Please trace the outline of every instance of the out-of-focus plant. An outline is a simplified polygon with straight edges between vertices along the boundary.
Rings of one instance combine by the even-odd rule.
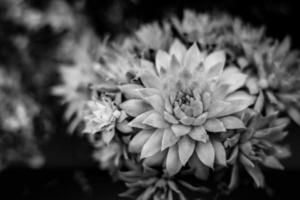
[[[1,112],[0,113],[0,169],[2,169],[13,163],[24,163],[35,168],[40,167],[44,162],[44,158],[38,147],[38,143],[34,134],[34,120],[39,112],[39,108],[32,98],[24,93],[21,88],[18,75],[14,72],[10,72],[0,69],[0,99],[1,103],[0,108]]]
[[[68,120],[71,120],[71,130],[75,128],[88,136],[96,151],[93,157],[99,162],[102,169],[108,169],[114,177],[125,181],[130,189],[123,195],[142,200],[155,199],[186,199],[183,187],[199,193],[199,197],[233,190],[245,177],[241,176],[241,171],[247,172],[257,187],[263,187],[265,183],[261,168],[267,167],[279,169],[283,169],[280,160],[290,155],[288,148],[280,143],[287,136],[286,128],[290,118],[299,124],[298,90],[298,80],[299,59],[297,51],[291,51],[289,39],[280,42],[266,36],[263,28],[254,28],[226,15],[197,14],[186,9],[182,19],[172,17],[159,23],[142,25],[139,30],[117,42],[106,40],[97,44],[93,35],[83,34],[84,42],[79,42],[74,51],[73,62],[72,66],[61,68],[62,84],[54,88],[53,93],[62,97],[68,105],[66,111]]]

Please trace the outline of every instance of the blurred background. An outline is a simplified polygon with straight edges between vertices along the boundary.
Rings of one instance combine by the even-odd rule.
[[[31,108],[28,115],[32,121],[33,127],[26,127],[27,132],[34,132],[34,136],[30,136],[29,143],[34,140],[38,150],[30,150],[28,154],[30,166],[37,167],[43,163],[41,168],[31,169],[20,160],[14,162],[0,173],[0,199],[102,199],[106,200],[118,199],[118,194],[126,189],[122,183],[112,181],[108,173],[99,170],[97,163],[92,160],[92,148],[86,139],[75,134],[67,134],[67,124],[62,118],[64,110],[58,99],[50,94],[51,88],[59,82],[56,62],[65,56],[58,53],[65,38],[74,31],[78,20],[82,20],[81,26],[88,23],[101,38],[108,34],[113,38],[121,34],[128,34],[142,23],[161,19],[173,13],[181,16],[183,8],[191,8],[200,12],[213,13],[227,13],[255,26],[266,26],[267,35],[281,40],[287,35],[291,36],[293,48],[300,49],[300,31],[298,27],[300,15],[297,1],[276,0],[252,1],[226,0],[219,1],[210,0],[78,0],[0,0],[0,69],[18,74],[12,77],[13,82],[17,80],[18,84],[6,87],[16,89],[17,94],[6,92],[13,98],[26,99],[21,103],[17,102],[13,105]],[[240,188],[229,197],[225,197],[222,199],[290,199],[298,196],[298,185],[293,183],[300,179],[300,129],[293,122],[290,127],[290,133],[286,140],[290,145],[293,155],[282,163],[286,166],[286,171],[265,171],[266,179],[270,187],[266,191],[256,190],[252,188]],[[4,81],[6,76],[0,77]]]

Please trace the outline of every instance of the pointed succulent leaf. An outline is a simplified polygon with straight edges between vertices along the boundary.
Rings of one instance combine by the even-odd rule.
[[[195,140],[198,141],[205,143],[209,140],[209,137],[204,127],[202,126],[197,126],[199,127],[194,127],[190,133],[189,134],[190,137]]]
[[[184,57],[183,61],[183,65],[184,69],[189,69],[187,70],[195,69],[199,64],[202,60],[203,59],[201,54],[198,48],[196,43],[194,43],[187,51]]]
[[[131,123],[128,123],[129,126],[137,128],[146,129],[153,128],[143,123],[143,121],[149,117],[149,115],[150,115],[155,111],[151,110],[146,112],[145,112],[137,116],[131,121],[129,122]]]
[[[205,113],[204,113],[200,115],[194,120],[193,125],[196,126],[200,126],[204,124],[207,118],[208,114],[206,111]]]
[[[254,110],[260,113],[262,110],[264,106],[264,95],[262,91],[261,90],[258,96],[254,106]]]
[[[245,168],[248,173],[253,179],[255,182],[256,186],[260,188],[264,186],[264,177],[259,167],[256,166],[256,167],[245,166]]]
[[[276,157],[272,156],[267,156],[263,161],[263,165],[265,165],[267,167],[275,169],[283,170],[284,168],[284,167],[279,161]]]
[[[120,108],[125,111],[128,115],[135,117],[151,109],[151,106],[143,100],[137,99],[131,99],[126,101],[121,104],[120,103]]]
[[[185,54],[187,50],[185,46],[177,39],[175,39],[170,48],[170,55],[174,55],[179,62],[182,63],[183,59],[183,57]]]
[[[161,146],[163,134],[163,130],[161,129],[156,129],[154,132],[144,145],[141,152],[141,158],[144,158],[152,156],[161,150]]]
[[[160,73],[162,68],[164,69],[168,69],[170,62],[171,58],[169,54],[164,51],[160,50],[158,50],[158,51],[155,58],[156,69],[159,75]]]
[[[174,133],[176,137],[178,137],[188,134],[191,130],[191,126],[187,126],[180,124],[173,124],[171,127],[171,128]]]
[[[199,159],[202,163],[211,168],[213,168],[215,157],[215,151],[213,146],[211,142],[209,141],[206,143],[198,142],[197,146],[196,147],[196,152]]]
[[[221,77],[219,76],[222,74],[225,63],[225,56],[224,52],[220,51],[216,51],[208,55],[204,61],[204,66],[207,73],[207,78]]]
[[[148,157],[144,159],[143,165],[154,167],[156,166],[160,166],[162,165],[164,160],[166,156],[166,151],[162,152],[159,152],[155,154],[152,156]]]
[[[165,104],[163,98],[158,95],[154,95],[146,97],[143,99],[150,104],[154,109],[155,110],[158,112],[162,113],[164,109]]]
[[[168,149],[168,152],[166,160],[166,168],[169,175],[172,176],[178,173],[182,167],[179,156],[178,149],[177,145],[174,145]]]
[[[229,106],[230,106],[230,103],[229,102],[221,101],[216,101],[212,102],[208,110],[208,118],[212,118],[217,116],[221,113]]]
[[[174,124],[178,124],[179,123],[177,119],[172,115],[168,112],[166,111],[164,111],[164,119],[168,122]]]
[[[140,78],[143,84],[146,88],[152,88],[160,90],[161,88],[161,82],[157,75],[152,72],[148,71],[150,70],[145,70],[140,76]]]
[[[247,75],[241,72],[240,71],[238,68],[234,67],[229,67],[225,69],[222,75],[221,81],[220,82],[229,86],[227,90],[228,93],[227,94],[237,90],[238,89],[244,86],[246,82],[247,76]]]
[[[204,126],[207,131],[212,132],[221,132],[226,131],[226,129],[222,121],[218,119],[214,118],[210,119],[209,119],[205,122]]]
[[[165,150],[165,149],[174,145],[175,145],[179,138],[175,136],[175,135],[171,129],[168,128],[164,129],[164,131],[162,141],[161,151]]]
[[[124,95],[127,99],[138,98],[140,97],[140,93],[139,95],[138,89],[142,89],[143,87],[139,85],[135,84],[126,84],[119,86],[119,88]]]
[[[129,152],[134,153],[140,153],[144,145],[151,136],[153,134],[153,130],[142,130],[138,133],[137,133],[129,143]]]
[[[232,116],[229,116],[221,118],[220,119],[223,123],[226,129],[245,129],[245,125],[244,124],[239,118]]]
[[[195,142],[187,136],[182,136],[178,142],[178,146],[179,156],[181,162],[183,166],[185,165],[192,155],[194,151],[195,147]]]
[[[226,166],[226,153],[225,149],[223,145],[220,141],[216,140],[212,140],[212,144],[214,148],[215,152],[215,160],[216,164],[218,164],[222,166]]]
[[[143,122],[143,124],[149,125],[149,126],[157,128],[167,128],[169,125],[165,120],[162,115],[156,112],[154,112],[150,114]]]
[[[239,156],[239,158],[241,163],[246,167],[250,167],[254,168],[255,166],[255,164],[247,157],[242,154]]]

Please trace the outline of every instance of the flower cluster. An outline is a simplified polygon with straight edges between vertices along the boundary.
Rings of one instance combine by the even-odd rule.
[[[174,195],[181,199],[186,199],[178,186],[183,186],[194,191],[204,193],[217,188],[221,182],[227,182],[225,190],[231,190],[236,187],[242,171],[247,172],[258,188],[265,185],[261,167],[284,169],[279,160],[290,156],[290,151],[280,143],[287,134],[286,128],[289,122],[289,117],[296,122],[300,122],[298,99],[300,89],[298,82],[299,61],[298,52],[290,50],[290,42],[288,38],[281,43],[276,40],[266,37],[263,28],[257,29],[244,24],[241,20],[232,18],[226,15],[216,16],[196,13],[186,10],[182,19],[174,17],[160,23],[156,22],[142,26],[131,37],[125,37],[122,41],[101,43],[96,55],[91,56],[87,48],[85,54],[90,56],[88,61],[74,57],[81,66],[81,71],[77,64],[62,73],[65,84],[57,87],[55,93],[63,97],[69,104],[69,110],[78,111],[76,125],[80,120],[84,125],[82,132],[89,136],[96,149],[95,158],[103,169],[109,169],[118,178],[126,182],[131,189],[125,194],[141,200],[156,199],[173,199]],[[83,81],[85,84],[83,89],[85,96],[78,101],[79,86]],[[196,183],[201,189],[194,187],[185,176],[190,176],[197,179]],[[218,180],[215,175],[221,172],[225,180]],[[74,69],[76,76],[72,77]]]
[[[17,74],[12,72],[8,72],[5,70],[0,70],[0,98],[1,102],[0,109],[1,110],[0,117],[0,170],[13,163],[25,163],[32,167],[40,167],[44,163],[44,159],[38,148],[35,136],[33,132],[34,128],[33,122],[34,118],[38,113],[39,109],[34,101],[29,96],[25,95],[20,88],[20,83]]]

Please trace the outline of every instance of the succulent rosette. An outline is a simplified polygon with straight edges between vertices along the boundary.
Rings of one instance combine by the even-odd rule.
[[[162,51],[158,51],[156,55],[155,64],[149,63],[143,66],[139,76],[143,85],[131,84],[127,84],[120,86],[121,90],[128,99],[120,105],[120,108],[134,119],[128,125],[142,130],[134,136],[129,145],[129,151],[139,153],[146,163],[156,164],[165,161],[166,169],[171,176],[175,174],[189,161],[194,153],[205,166],[213,168],[215,159],[223,156],[214,154],[223,152],[214,149],[216,148],[222,148],[218,141],[214,141],[210,135],[230,129],[237,129],[244,128],[244,125],[240,119],[233,115],[250,106],[253,102],[254,98],[243,91],[236,91],[245,84],[246,77],[236,67],[229,67],[224,69],[225,61],[225,57],[224,53],[219,51],[208,54],[200,51],[195,43],[188,49],[176,39],[170,48],[169,53]]]
[[[242,130],[226,132],[222,137],[224,138],[224,145],[227,150],[228,156],[228,163],[233,166],[229,188],[231,189],[236,187],[238,183],[238,177],[240,169],[244,168],[254,181],[257,187],[263,187],[265,184],[263,173],[261,169],[261,166],[276,169],[285,169],[279,160],[291,156],[288,148],[279,143],[286,137],[288,133],[285,129],[289,123],[289,118],[278,118],[278,112],[270,113],[264,116],[259,112],[262,107],[262,92],[253,111],[251,108],[246,110],[241,114],[241,118],[247,128]]]
[[[289,121],[285,116],[286,112],[297,122],[300,118],[298,112],[298,71],[299,61],[297,51],[291,51],[289,39],[281,43],[265,36],[264,28],[255,28],[227,15],[197,14],[193,11],[185,10],[182,19],[174,17],[169,20],[143,25],[131,35],[115,42],[107,40],[91,52],[92,42],[80,49],[88,60],[75,56],[83,70],[88,71],[87,76],[79,69],[72,78],[69,73],[63,73],[66,83],[56,88],[57,94],[65,98],[73,110],[81,112],[77,122],[84,122],[82,132],[89,136],[95,148],[94,158],[98,161],[102,169],[108,169],[114,177],[123,180],[131,188],[124,194],[140,200],[157,199],[184,199],[181,185],[193,191],[203,191],[192,186],[191,182],[181,175],[187,175],[196,179],[196,183],[210,183],[209,188],[215,193],[233,189],[241,178],[240,171],[244,170],[250,175],[258,187],[264,186],[262,167],[283,169],[280,160],[290,155],[287,148],[280,143],[287,134],[285,129]],[[80,99],[80,108],[75,104],[77,95],[82,96],[84,91],[84,98]],[[84,86],[80,91],[77,85],[84,81]],[[221,179],[230,177],[229,181]],[[220,183],[226,183],[225,187]]]

